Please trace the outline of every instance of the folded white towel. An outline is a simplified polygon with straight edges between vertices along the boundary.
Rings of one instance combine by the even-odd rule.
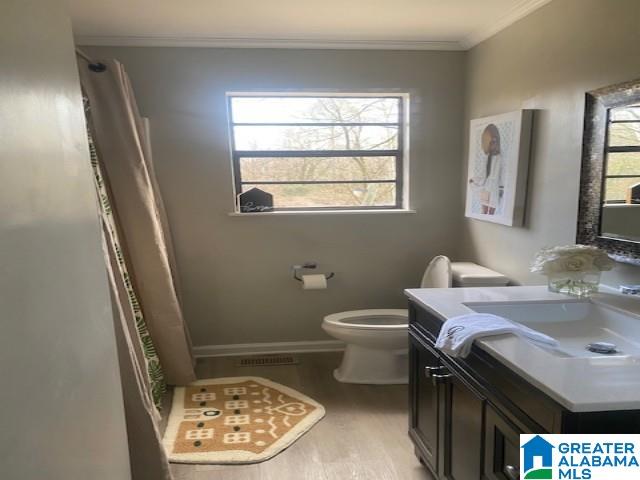
[[[440,350],[453,357],[465,357],[470,353],[472,344],[476,338],[511,333],[541,345],[554,348],[558,346],[557,340],[522,325],[514,323],[507,319],[491,314],[473,313],[448,319],[443,325],[435,345]]]

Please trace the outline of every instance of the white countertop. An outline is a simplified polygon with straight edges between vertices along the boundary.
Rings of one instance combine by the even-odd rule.
[[[560,358],[533,344],[513,335],[500,335],[475,341],[477,345],[566,408],[575,412],[640,409],[640,357],[620,356],[588,358]],[[489,287],[434,289],[409,289],[404,291],[409,298],[441,318],[445,319],[474,312],[466,304],[530,302],[585,301],[577,298],[548,291],[546,286],[520,287]],[[618,294],[614,290],[605,288],[602,293],[595,294],[591,301],[613,307],[640,316],[640,298]]]

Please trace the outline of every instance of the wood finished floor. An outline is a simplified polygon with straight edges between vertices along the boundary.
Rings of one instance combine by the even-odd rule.
[[[286,450],[270,460],[259,464],[230,466],[173,464],[172,469],[177,480],[433,480],[414,455],[413,448],[407,434],[407,386],[374,386],[343,384],[333,380],[332,371],[340,363],[341,353],[299,354],[300,365],[259,367],[235,367],[236,359],[229,357],[202,359],[198,360],[197,373],[199,378],[234,376],[261,376],[294,388],[322,403],[326,410],[326,417]]]

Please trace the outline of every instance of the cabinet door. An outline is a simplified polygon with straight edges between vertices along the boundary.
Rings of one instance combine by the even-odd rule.
[[[442,429],[443,444],[442,467],[441,475],[448,480],[480,480],[482,472],[483,414],[484,400],[478,393],[459,378],[448,372],[444,372],[434,377],[434,381],[442,383],[444,409],[445,413]]]
[[[485,450],[485,467],[484,469],[485,477],[490,480],[520,480],[520,444],[519,435],[527,432],[523,431],[496,411],[491,405],[486,404]]]
[[[410,434],[416,446],[416,452],[420,458],[434,473],[438,473],[438,450],[439,418],[440,410],[439,403],[438,386],[432,382],[431,372],[437,371],[440,367],[439,357],[431,347],[411,333],[410,358]]]

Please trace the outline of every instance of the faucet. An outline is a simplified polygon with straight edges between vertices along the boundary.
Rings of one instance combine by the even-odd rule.
[[[622,294],[633,295],[640,295],[640,285],[620,285],[619,290]]]

